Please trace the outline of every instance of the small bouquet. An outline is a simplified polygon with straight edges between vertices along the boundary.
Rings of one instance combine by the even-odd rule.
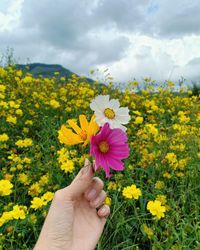
[[[128,124],[130,119],[129,110],[127,107],[120,107],[120,102],[116,99],[110,99],[109,95],[99,95],[94,98],[91,103],[90,107],[94,112],[94,114],[89,122],[87,120],[85,115],[80,115],[79,117],[80,127],[72,120],[68,120],[68,124],[73,129],[70,129],[63,125],[59,131],[58,137],[61,143],[63,143],[66,145],[74,145],[82,143],[84,147],[85,146],[90,143],[90,155],[94,157],[95,161],[95,171],[100,168],[104,169],[107,178],[111,177],[110,176],[110,168],[117,171],[122,171],[124,168],[124,163],[121,161],[129,156],[129,147],[127,142],[128,138],[126,132],[126,127],[123,125]]]

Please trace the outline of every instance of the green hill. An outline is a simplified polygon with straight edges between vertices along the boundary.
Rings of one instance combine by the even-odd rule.
[[[33,63],[31,64],[17,64],[16,67],[24,72],[28,72],[32,74],[34,78],[35,77],[41,77],[39,76],[50,78],[54,76],[55,77],[66,77],[67,79],[71,77],[74,74],[78,76],[78,75],[67,69],[58,64],[49,64],[37,63]],[[86,79],[88,83],[92,83],[95,81],[91,80],[93,79],[87,78]],[[55,76],[55,72],[59,72],[59,74]]]

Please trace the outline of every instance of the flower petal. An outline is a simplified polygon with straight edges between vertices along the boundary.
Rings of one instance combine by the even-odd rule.
[[[111,168],[117,171],[122,171],[124,168],[124,163],[121,161],[117,159],[111,158],[109,160],[109,164],[110,168]]]
[[[124,116],[126,115],[122,116],[117,114],[116,115],[115,119],[120,123],[123,124],[128,124],[128,123],[130,120],[130,115]]]
[[[79,115],[79,119],[81,127],[81,129],[87,131],[88,129],[88,125],[89,125],[85,115]]]
[[[125,147],[124,148],[124,144],[121,148],[120,146],[120,150],[119,150],[115,148],[116,149],[111,148],[109,154],[110,152],[110,154],[113,158],[120,159],[124,159],[128,157],[129,155],[129,148]]]
[[[128,138],[125,132],[120,129],[113,129],[110,133],[107,139],[110,144],[121,144],[127,142]]]
[[[58,133],[59,133],[58,138],[60,142],[65,144],[68,145],[73,145],[78,144],[83,142],[81,138],[76,134],[74,133],[69,129],[67,129],[63,124],[62,126]]]
[[[82,130],[81,129],[74,121],[70,119],[69,121],[68,119],[68,123],[77,134],[80,134]]]
[[[105,153],[105,155],[100,153],[99,156],[100,164],[103,168],[105,171],[107,179],[109,176],[110,178],[110,171],[109,164],[107,158]]]
[[[112,110],[117,111],[119,109],[120,105],[119,101],[116,99],[111,99],[109,103],[109,108],[114,109]]]
[[[129,115],[129,111],[128,107],[120,107],[117,112],[118,115],[121,116],[128,116]]]
[[[97,96],[96,96],[92,102],[91,101],[90,108],[94,111],[98,110],[102,112],[104,111],[102,110],[106,109],[104,108],[108,106],[109,100],[109,95],[99,95]]]

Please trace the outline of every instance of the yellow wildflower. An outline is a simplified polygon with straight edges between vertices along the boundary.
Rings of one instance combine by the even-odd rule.
[[[26,208],[25,206],[23,210],[19,205],[15,205],[13,208],[12,213],[13,218],[16,219],[24,219],[25,217],[25,213],[24,209],[26,209]]]
[[[182,172],[176,172],[176,176],[179,177],[183,177],[184,175],[184,173]]]
[[[15,112],[17,115],[22,116],[23,115],[23,111],[21,109],[17,109]]]
[[[30,220],[34,225],[37,221],[37,218],[35,214],[31,214],[29,218],[29,222]]]
[[[13,116],[9,115],[8,116],[6,119],[7,122],[9,123],[16,124],[17,122],[17,118]]]
[[[26,185],[29,184],[28,175],[24,173],[20,173],[18,176],[18,178],[21,183]]]
[[[165,206],[162,206],[160,201],[156,200],[154,201],[149,201],[147,204],[147,210],[149,210],[152,215],[155,216],[156,216],[157,219],[160,219],[166,215],[164,214],[166,210]]]
[[[104,203],[109,206],[111,206],[112,201],[110,197],[106,197],[105,202]]]
[[[108,184],[108,190],[116,190],[117,188],[117,183],[112,181],[111,180]]]
[[[165,185],[163,181],[157,181],[155,184],[155,188],[158,189],[162,189],[166,186]]]
[[[42,190],[38,182],[37,182],[33,184],[32,184],[30,188],[29,189],[28,194],[32,196],[39,195],[37,194],[41,193]]]
[[[53,199],[54,195],[54,193],[48,191],[48,192],[45,193],[41,198],[44,202],[45,205],[50,201]]]
[[[137,117],[136,118],[134,123],[137,124],[142,124],[144,119],[142,119],[144,118],[139,116]]]
[[[10,195],[12,191],[13,185],[9,180],[0,180],[0,196],[5,196]]]
[[[25,123],[25,125],[32,125],[33,123],[33,121],[31,120],[26,120]]]
[[[1,134],[0,135],[0,142],[4,142],[9,140],[9,136],[5,133]]]
[[[4,175],[4,179],[7,180],[11,181],[14,176],[10,174],[7,173]]]
[[[123,192],[123,195],[125,198],[132,199],[132,198],[137,199],[142,195],[142,193],[140,189],[136,187],[137,186],[133,184],[130,186],[128,186],[124,188],[122,192]]]
[[[28,138],[27,138],[23,140],[19,140],[14,144],[16,145],[20,148],[22,148],[25,147],[23,148],[29,147],[33,145],[32,139]]]
[[[167,172],[166,171],[163,175],[163,177],[170,179],[171,178],[171,174]]]
[[[83,143],[83,146],[86,146],[90,141],[91,136],[96,134],[98,132],[99,128],[99,127],[95,121],[94,122],[95,116],[92,117],[90,122],[88,124],[88,122],[85,115],[81,115],[79,116],[80,126],[82,127],[80,127],[72,120],[68,120],[68,123],[76,133],[72,132],[72,130],[67,128],[63,125],[59,131],[59,135],[58,137],[60,142],[65,144],[68,145],[73,145]]]
[[[153,237],[154,233],[152,229],[145,224],[143,226],[143,230],[144,232],[148,237],[150,239]]]
[[[32,205],[30,207],[34,209],[35,210],[36,210],[42,207],[44,204],[45,203],[43,199],[38,197],[34,197],[32,201],[31,202]]]
[[[72,160],[67,160],[66,162],[62,163],[61,168],[61,169],[67,173],[70,172],[68,173],[72,173],[74,170],[74,164]]]
[[[167,201],[166,196],[167,195],[157,195],[156,198],[156,200],[160,201],[162,205],[165,205]]]
[[[60,106],[59,102],[53,99],[54,100],[50,100],[50,103],[49,103],[51,107],[55,109],[59,107],[60,107]]]
[[[45,175],[44,175],[40,178],[39,183],[40,186],[44,186],[44,185],[48,184],[49,180],[49,175],[47,174]]]
[[[0,85],[0,92],[4,92],[6,88],[6,86],[1,84]]]
[[[167,156],[166,154],[165,158],[168,162],[170,166],[172,166],[175,170],[177,168],[178,164],[177,158],[176,153],[175,155],[172,151],[172,153],[167,153]]]

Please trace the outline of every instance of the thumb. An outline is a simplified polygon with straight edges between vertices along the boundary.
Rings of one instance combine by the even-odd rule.
[[[72,182],[66,189],[67,189],[68,197],[73,200],[78,198],[85,192],[92,182],[92,181],[94,174],[92,165],[88,159],[85,159],[84,167],[80,170],[78,174]]]

